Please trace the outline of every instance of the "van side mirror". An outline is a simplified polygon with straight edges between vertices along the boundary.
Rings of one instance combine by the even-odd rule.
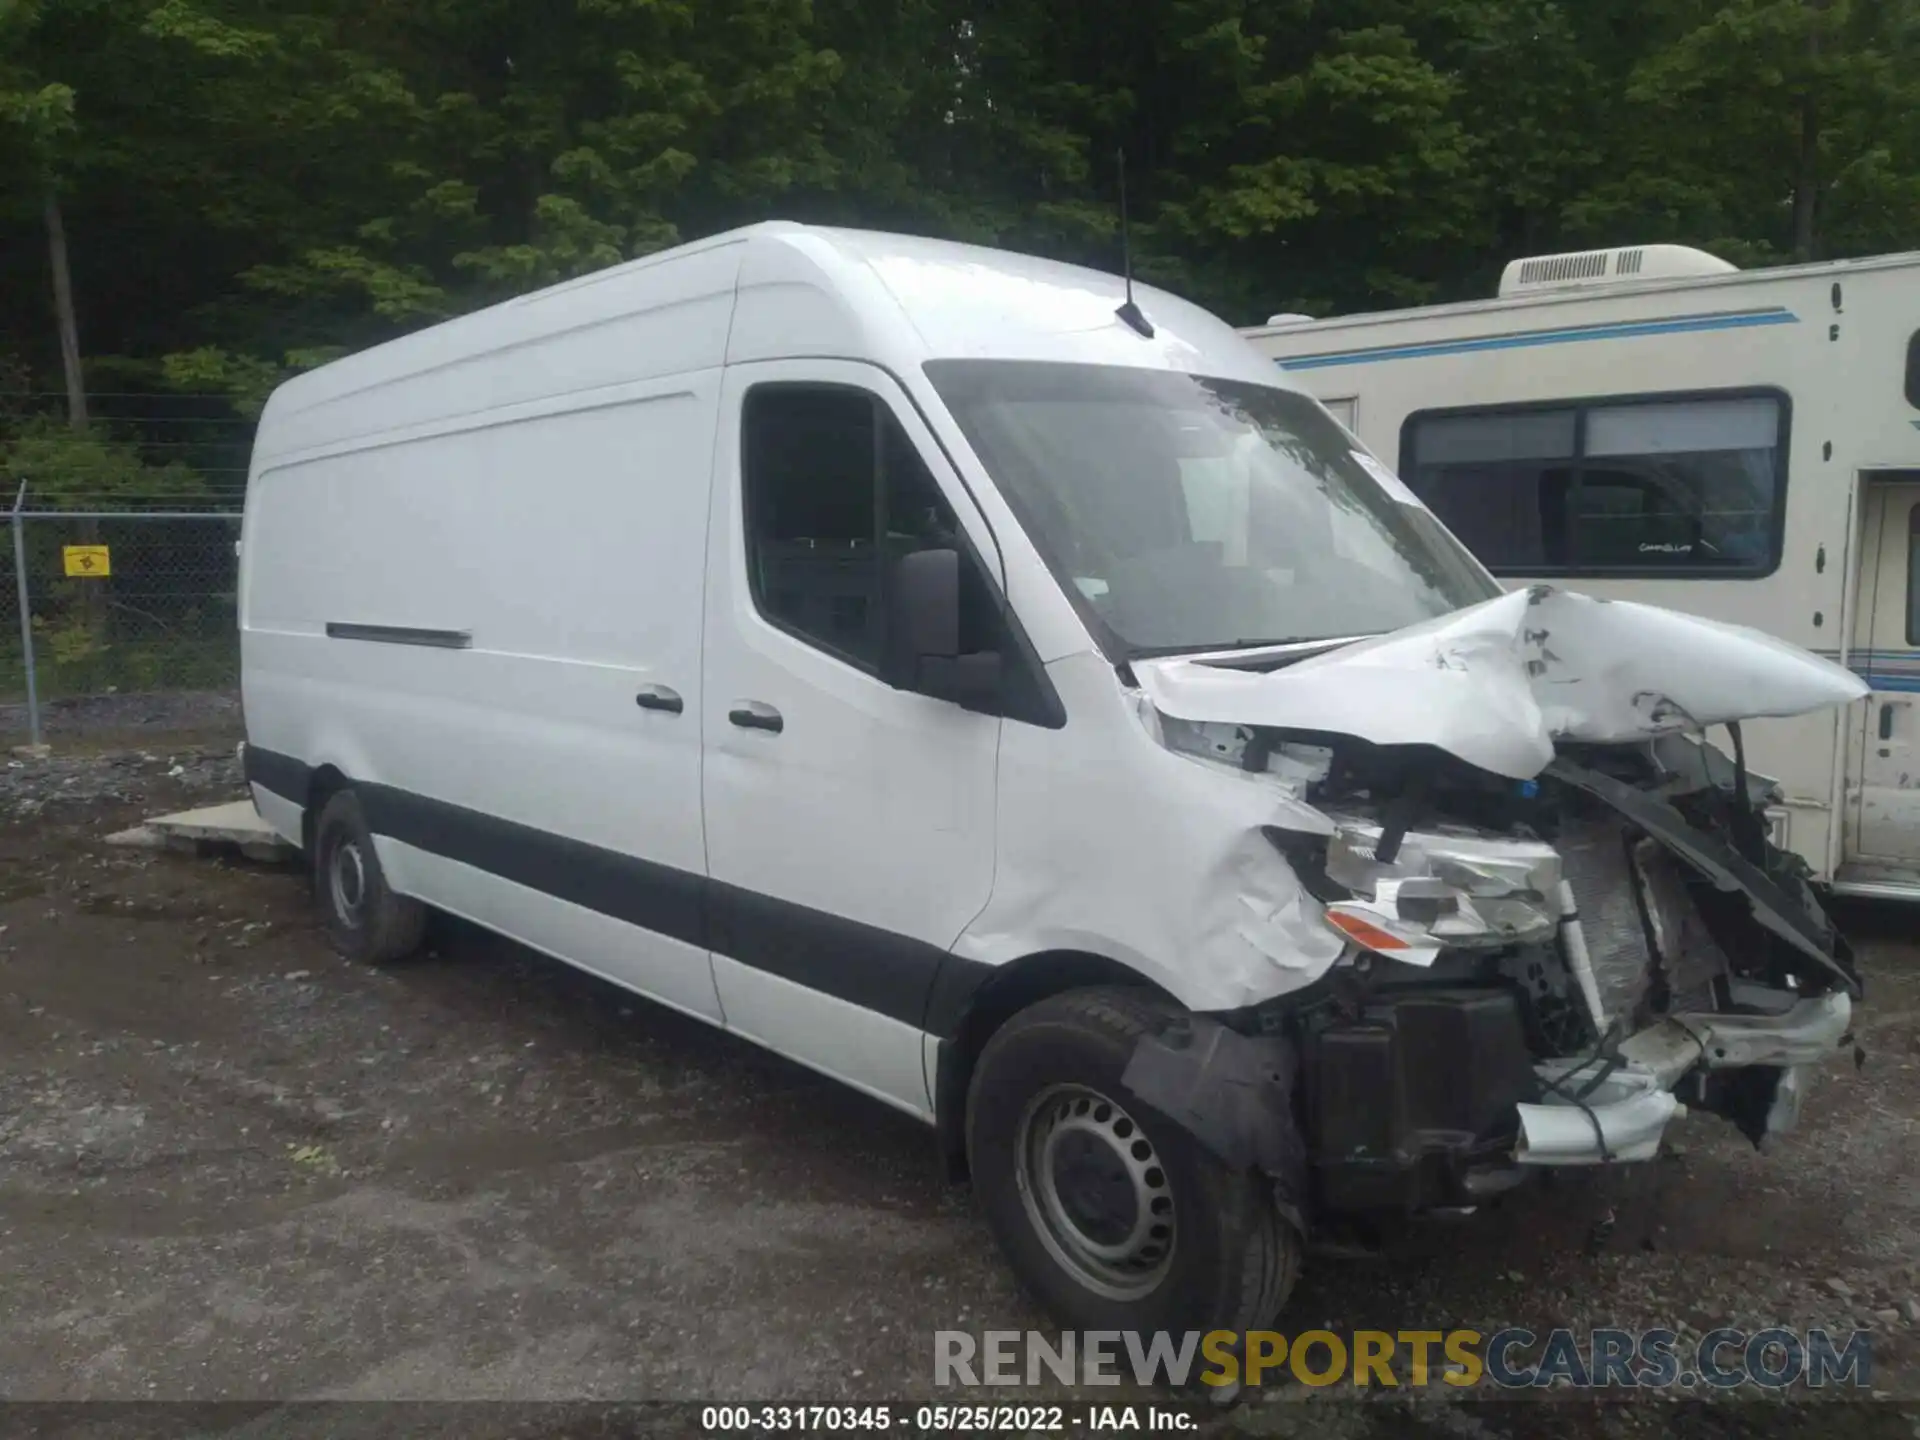
[[[901,556],[896,566],[892,611],[905,657],[915,661],[928,657],[951,658],[959,655],[960,557],[957,549],[924,549]]]
[[[996,651],[960,653],[961,556],[955,548],[939,548],[915,551],[900,558],[893,571],[890,600],[890,644],[883,675],[889,684],[976,710],[997,712],[1002,692],[1002,656]]]

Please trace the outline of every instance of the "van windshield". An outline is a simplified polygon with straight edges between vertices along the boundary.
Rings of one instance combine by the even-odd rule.
[[[1275,387],[1138,368],[1005,361],[938,361],[925,366],[930,379],[1042,556],[1113,657],[1145,656],[1358,636],[1390,631],[1493,597],[1500,589],[1426,509],[1394,499],[1399,482],[1355,450],[1352,439],[1309,397]]]

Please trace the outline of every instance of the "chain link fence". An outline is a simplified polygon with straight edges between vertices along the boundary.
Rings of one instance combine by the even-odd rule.
[[[84,429],[16,415],[5,428],[7,470],[0,475],[0,652],[0,741],[9,746],[87,739],[139,743],[158,732],[224,738],[238,732],[237,548],[250,426],[205,397],[174,397],[161,406],[152,397],[90,397],[97,417]],[[117,413],[100,402],[139,400]]]

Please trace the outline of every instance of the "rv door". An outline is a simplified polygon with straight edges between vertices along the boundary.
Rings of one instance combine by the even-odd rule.
[[[1874,689],[1866,704],[1859,744],[1859,785],[1851,819],[1851,858],[1903,868],[1920,867],[1920,577],[1915,571],[1920,556],[1920,483],[1902,482],[1868,485],[1860,604],[1853,663]]]

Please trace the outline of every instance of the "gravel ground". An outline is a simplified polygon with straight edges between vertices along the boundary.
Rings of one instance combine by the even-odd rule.
[[[245,794],[234,746],[183,744],[175,743],[144,750],[91,754],[58,753],[46,759],[9,759],[0,775],[0,816],[17,823],[43,818],[55,826],[70,821],[84,826],[89,812],[95,807],[153,803],[165,807],[197,801],[200,797],[234,798]]]
[[[241,730],[238,692],[168,691],[160,692],[112,693],[45,700],[40,707],[43,738],[65,744],[78,743],[95,750],[111,745],[178,744],[228,735],[238,740]],[[30,715],[23,701],[0,702],[0,739],[10,745],[25,744],[30,736]]]
[[[326,950],[300,875],[238,861],[106,848],[99,837],[156,813],[241,793],[231,746],[154,747],[8,764],[0,776],[0,1396],[19,1400],[559,1400],[988,1398],[932,1389],[934,1330],[1054,1329],[1017,1291],[964,1190],[943,1184],[930,1135],[905,1118],[797,1067],[490,937],[442,923],[427,957],[385,972],[353,967]],[[1898,912],[1850,915],[1869,978],[1864,1069],[1836,1065],[1813,1091],[1800,1133],[1762,1157],[1717,1121],[1683,1121],[1672,1158],[1609,1175],[1569,1175],[1461,1220],[1419,1225],[1393,1238],[1385,1261],[1313,1260],[1281,1324],[1292,1330],[1531,1326],[1872,1328],[1874,1392],[1920,1402],[1920,1187],[1920,984],[1910,919]],[[1283,1384],[1251,1394],[1207,1428],[1248,1434],[1522,1434],[1542,1419],[1534,1404],[1464,1406],[1454,1391],[1360,1403],[1352,1390]],[[1749,1388],[1707,1407],[1641,1397],[1602,1405],[1546,1393],[1557,1433],[1661,1434],[1687,1421],[1725,1435],[1835,1419],[1850,1432],[1915,1435],[1910,1404],[1782,1405]],[[460,1412],[459,1434],[506,1433],[513,1408]]]

